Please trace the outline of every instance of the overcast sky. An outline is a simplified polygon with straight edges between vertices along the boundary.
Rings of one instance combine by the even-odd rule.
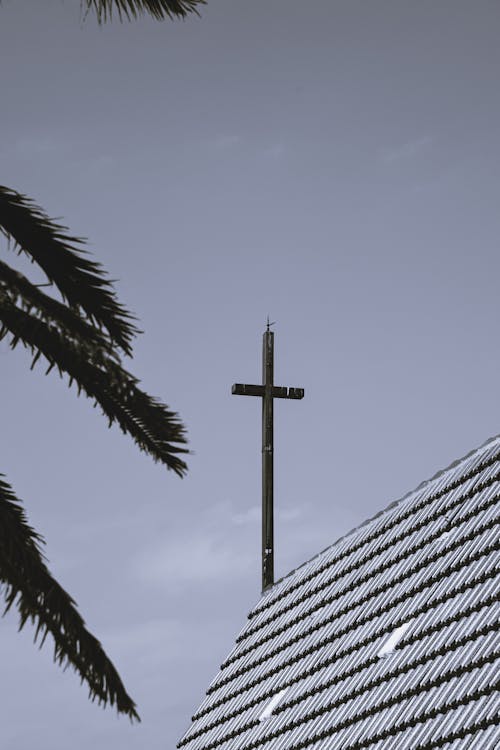
[[[51,570],[77,601],[89,628],[100,638],[137,703],[143,722],[137,727],[90,702],[74,673],[54,667],[49,643],[38,652],[29,626],[19,635],[15,613],[0,621],[0,744],[8,750],[67,750],[173,749],[260,592],[260,402],[230,395],[231,383],[260,381],[261,338],[267,313],[275,320],[275,383],[306,388],[303,402],[279,401],[275,407],[276,576],[284,574],[499,430],[499,252],[498,247],[500,4],[488,0],[209,0],[200,18],[162,24],[148,19],[99,28],[93,18],[81,23],[78,0],[5,0],[0,8],[1,124],[1,183],[25,193],[83,237],[116,282],[120,300],[137,314],[143,331],[130,366],[147,391],[164,399],[186,422],[193,452],[184,481],[160,468],[53,374],[29,371],[29,355],[0,343],[1,469],[24,502],[31,522],[45,537]]]

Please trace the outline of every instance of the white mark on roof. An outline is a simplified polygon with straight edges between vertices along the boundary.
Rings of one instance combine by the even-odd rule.
[[[288,688],[284,688],[275,695],[270,701],[262,713],[259,717],[259,721],[263,721],[269,718],[285,694],[288,690]]]
[[[380,658],[390,655],[394,652],[397,645],[401,639],[408,629],[412,621],[405,623],[395,629],[381,649],[378,651],[377,656]]]
[[[446,530],[441,533],[441,534],[437,539],[436,541],[439,543],[446,541],[450,536],[451,534],[451,530]]]
[[[447,540],[450,536],[452,534],[453,528],[451,524],[451,520],[449,516],[445,515],[442,519],[441,526],[441,533],[436,539],[437,544],[441,544]]]

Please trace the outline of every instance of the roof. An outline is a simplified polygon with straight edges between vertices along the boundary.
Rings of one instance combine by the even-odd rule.
[[[357,750],[428,750],[432,748],[489,750],[500,745],[499,709],[500,639],[498,624],[500,455],[500,435],[423,484],[268,589],[248,615],[248,620],[178,746],[186,750]]]

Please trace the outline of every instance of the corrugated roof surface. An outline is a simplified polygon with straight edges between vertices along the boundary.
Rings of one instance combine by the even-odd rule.
[[[421,486],[275,584],[255,605],[246,624],[178,746],[188,750],[300,750],[362,750],[427,750],[431,748],[489,750],[500,746],[499,711],[500,642],[499,629],[499,563],[500,436],[496,438]]]

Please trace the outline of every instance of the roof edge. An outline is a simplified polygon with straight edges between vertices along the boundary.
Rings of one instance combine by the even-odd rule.
[[[378,512],[355,527],[340,536],[332,543],[310,558],[291,570],[280,578],[262,594],[262,598],[272,593],[277,585],[281,583],[302,568],[320,556],[344,539],[352,535],[373,521],[405,501],[431,483],[448,472],[452,470],[475,454],[478,454],[490,447],[496,441],[500,441],[500,434],[489,438],[477,448],[473,449],[460,458],[455,460],[446,467],[439,470],[430,478],[421,482],[417,487],[391,503]]]

